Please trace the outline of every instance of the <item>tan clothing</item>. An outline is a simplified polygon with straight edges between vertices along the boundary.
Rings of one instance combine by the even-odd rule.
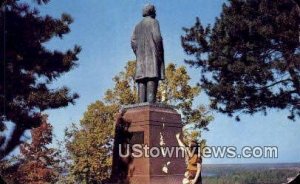
[[[197,171],[197,164],[200,163],[201,165],[202,161],[201,157],[200,156],[199,158],[197,154],[194,154],[192,157],[188,158],[188,163],[187,170],[192,171]]]
[[[188,164],[187,168],[188,174],[188,178],[189,180],[193,180],[196,176],[197,170],[197,163],[202,164],[202,158],[200,157],[196,154],[192,155],[194,156],[188,158]],[[202,182],[201,172],[200,175],[197,181],[197,184],[201,184]]]

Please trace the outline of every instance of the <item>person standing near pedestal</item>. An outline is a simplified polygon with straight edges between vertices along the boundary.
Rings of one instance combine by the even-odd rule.
[[[135,80],[138,85],[138,97],[140,103],[145,102],[155,103],[156,97],[158,85],[159,80],[164,80],[165,76],[164,55],[163,43],[161,35],[158,21],[155,19],[156,15],[156,11],[154,6],[149,4],[144,7],[143,12],[143,19],[136,26],[133,33],[131,40],[131,46],[136,56],[136,67]]]
[[[180,136],[182,134],[178,133],[176,134],[176,138],[180,147],[184,150],[187,161],[187,171],[185,174],[185,178],[184,178],[182,183],[185,184],[202,184],[202,178],[201,174],[202,166],[202,160],[201,155],[199,152],[200,147],[199,146],[197,142],[193,140],[189,140],[188,147],[181,141]]]

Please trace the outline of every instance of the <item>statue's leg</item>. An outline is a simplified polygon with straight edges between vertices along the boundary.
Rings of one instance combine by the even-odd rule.
[[[138,85],[138,97],[139,99],[138,98],[139,103],[147,102],[146,101],[146,83],[143,81],[141,81],[137,83]]]
[[[147,83],[147,102],[154,103],[156,101],[156,97],[158,84],[158,80],[154,79],[153,80],[149,80]]]

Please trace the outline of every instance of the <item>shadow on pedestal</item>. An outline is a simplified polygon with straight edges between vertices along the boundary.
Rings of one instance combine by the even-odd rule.
[[[119,116],[116,121],[115,138],[113,158],[113,163],[111,183],[149,184],[171,184],[182,183],[183,175],[185,171],[184,153],[178,149],[178,145],[175,137],[176,133],[182,131],[181,117],[172,106],[158,103],[142,103],[122,107],[125,110]],[[134,145],[138,145],[138,148],[142,148],[143,156],[139,157],[127,156],[123,157],[119,155],[120,150],[123,155],[128,151],[132,153]],[[148,153],[153,153],[152,157],[144,152],[144,148],[148,146]],[[168,154],[166,151],[167,149],[172,150],[173,148],[173,152]]]

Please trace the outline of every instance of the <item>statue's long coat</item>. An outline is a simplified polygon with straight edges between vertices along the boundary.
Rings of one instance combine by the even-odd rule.
[[[135,80],[140,80],[150,78],[154,78],[159,80],[163,80],[165,76],[164,55],[162,38],[161,35],[158,21],[149,16],[144,18],[141,22],[137,24],[134,30],[131,41],[131,45],[133,50],[136,55],[137,64],[136,67]]]

